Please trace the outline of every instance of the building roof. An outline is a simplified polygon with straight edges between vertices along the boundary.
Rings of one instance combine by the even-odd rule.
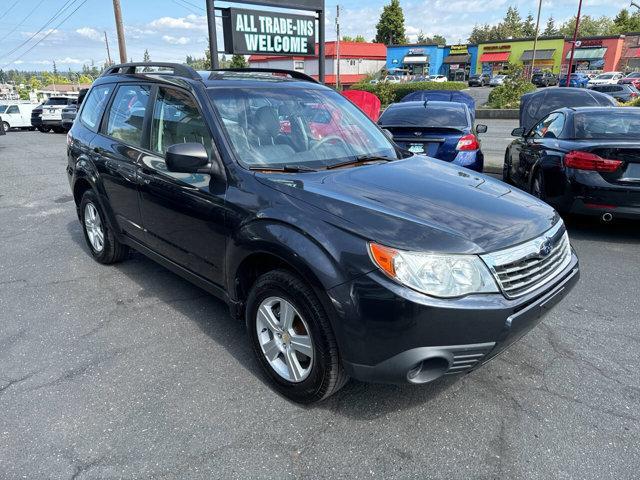
[[[340,41],[340,58],[362,58],[378,60],[386,60],[386,47],[383,43],[352,42]],[[308,56],[309,57],[300,56],[264,55],[251,55],[248,62],[254,62],[279,59],[288,58],[292,58],[296,60],[313,59],[318,57]],[[336,54],[337,41],[325,42],[325,58],[334,58]],[[316,44],[316,54],[318,50],[318,44]]]
[[[77,92],[81,89],[90,88],[92,84],[80,84],[78,87],[78,84],[51,84],[39,89],[42,91],[54,91],[62,93],[66,93]]]

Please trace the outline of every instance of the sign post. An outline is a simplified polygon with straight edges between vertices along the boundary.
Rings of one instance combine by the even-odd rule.
[[[233,8],[216,8],[213,0],[207,0],[207,13],[209,36],[209,46],[213,69],[218,68],[215,17],[215,10],[222,11],[225,52],[233,54],[253,54],[295,56],[315,56],[316,21],[317,23],[318,49],[318,74],[320,83],[325,80],[324,26],[324,0],[239,0],[232,3],[261,5],[289,9],[313,11],[315,15],[302,15],[270,11]]]

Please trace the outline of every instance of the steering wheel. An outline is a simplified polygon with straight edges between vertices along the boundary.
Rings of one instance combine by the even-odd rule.
[[[315,150],[328,143],[332,141],[339,141],[343,146],[346,151],[349,151],[349,146],[343,138],[339,136],[335,135],[328,135],[322,139],[312,146],[310,150]]]

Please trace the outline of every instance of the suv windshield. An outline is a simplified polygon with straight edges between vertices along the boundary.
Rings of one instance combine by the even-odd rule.
[[[575,139],[621,139],[636,138],[640,137],[640,114],[633,111],[624,112],[619,109],[613,109],[609,111],[599,111],[579,113],[575,114],[574,119]]]
[[[337,92],[318,88],[288,88],[284,86],[263,86],[247,88],[212,88],[207,91],[223,122],[236,154],[244,166],[258,168],[280,168],[285,166],[301,166],[315,169],[371,157],[399,158],[395,148],[380,130],[356,107]]]

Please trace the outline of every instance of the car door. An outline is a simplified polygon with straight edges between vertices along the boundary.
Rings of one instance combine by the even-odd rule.
[[[5,111],[3,115],[3,120],[8,123],[11,128],[16,128],[21,126],[20,112],[18,105],[9,105]]]
[[[196,142],[205,145],[211,162],[220,162],[216,148],[199,104],[189,92],[178,88],[158,86],[154,95],[153,112],[151,118],[148,150],[140,159],[138,165],[138,176],[140,184],[142,217],[148,244],[157,252],[195,273],[218,285],[223,285],[223,264],[226,241],[225,222],[225,201],[226,183],[217,177],[202,173],[193,174],[171,172],[167,169],[164,156],[168,147],[175,144]]]
[[[99,172],[108,202],[121,229],[128,235],[139,240],[144,240],[144,235],[139,205],[137,173],[137,160],[143,153],[143,133],[147,120],[145,116],[148,107],[151,90],[151,84],[131,84],[120,84],[111,97],[111,101],[104,116],[100,130],[91,142],[91,157]],[[114,88],[110,85],[103,87]]]
[[[517,175],[523,188],[529,189],[532,179],[532,174],[534,170],[544,159],[549,150],[553,150],[557,148],[557,144],[565,123],[565,115],[560,112],[556,112],[549,115],[535,126],[530,135],[525,139],[526,144],[520,155]]]

